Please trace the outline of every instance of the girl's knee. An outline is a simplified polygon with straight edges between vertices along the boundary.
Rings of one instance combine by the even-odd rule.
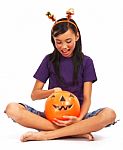
[[[106,115],[110,117],[111,119],[115,120],[116,118],[116,114],[114,110],[110,108],[105,108],[105,111]]]
[[[18,104],[15,103],[9,103],[6,107],[6,108],[4,112],[5,113],[8,115],[10,113],[14,110],[16,105]]]
[[[8,117],[12,118],[18,115],[21,107],[20,104],[16,103],[9,103],[6,107],[5,111],[4,111],[7,115]],[[23,106],[22,105],[22,107],[23,107]]]
[[[105,120],[106,122],[113,123],[114,122],[116,118],[116,114],[114,110],[110,108],[106,107],[108,108],[104,108],[100,114],[101,114],[102,118],[102,120]]]

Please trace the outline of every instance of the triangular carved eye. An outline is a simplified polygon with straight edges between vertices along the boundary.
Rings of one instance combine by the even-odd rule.
[[[70,93],[70,97],[74,97],[73,98],[75,97],[71,94]]]

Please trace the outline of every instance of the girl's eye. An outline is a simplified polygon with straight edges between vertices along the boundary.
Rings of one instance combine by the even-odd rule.
[[[56,42],[56,44],[61,44],[61,42]]]
[[[71,43],[72,40],[67,40],[66,43]]]
[[[58,42],[56,39],[55,43],[57,44],[61,44],[62,42],[58,40]]]

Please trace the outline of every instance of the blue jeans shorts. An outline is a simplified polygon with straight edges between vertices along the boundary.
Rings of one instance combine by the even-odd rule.
[[[26,109],[27,110],[31,112],[44,118],[46,118],[45,113],[37,110],[30,106],[26,104],[20,103],[19,104],[23,105]],[[100,108],[92,112],[87,113],[83,119],[85,119],[95,116],[105,108]]]
[[[24,106],[27,110],[31,112],[44,118],[46,118],[45,113],[37,110],[33,108],[26,104],[20,103],[18,103]],[[86,119],[90,118],[91,117],[95,116],[103,110],[105,108],[100,108],[96,110],[88,113],[84,116],[83,120]],[[113,123],[106,126],[107,127],[111,125],[114,125],[117,121]]]

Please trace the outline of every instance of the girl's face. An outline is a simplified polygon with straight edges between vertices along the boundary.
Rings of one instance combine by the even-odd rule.
[[[71,57],[73,54],[74,49],[76,44],[76,42],[79,38],[79,36],[78,32],[76,36],[75,33],[70,29],[63,34],[61,34],[56,37],[54,37],[55,45],[57,49],[62,55],[62,56],[67,57]]]

